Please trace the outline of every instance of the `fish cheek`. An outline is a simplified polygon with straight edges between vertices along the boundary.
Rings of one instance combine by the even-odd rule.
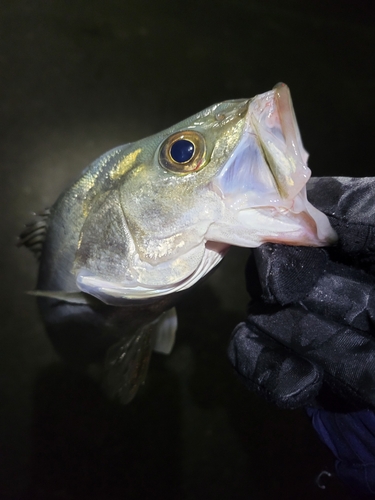
[[[118,281],[125,278],[129,265],[128,259],[129,251],[132,246],[132,240],[127,227],[117,191],[110,191],[97,198],[90,210],[82,229],[75,258],[74,271],[76,273],[83,268],[91,274],[95,275],[110,281]]]

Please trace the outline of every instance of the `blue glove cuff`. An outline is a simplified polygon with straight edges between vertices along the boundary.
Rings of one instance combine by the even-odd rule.
[[[375,413],[369,409],[350,413],[334,413],[324,410],[312,408],[306,408],[307,412],[315,429],[324,443],[328,446],[336,457],[336,470],[338,477],[354,491],[375,498]]]

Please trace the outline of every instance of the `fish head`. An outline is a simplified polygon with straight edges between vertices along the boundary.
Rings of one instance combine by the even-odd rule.
[[[306,185],[310,173],[287,86],[279,83],[273,90],[249,99],[232,100],[216,104],[164,131],[121,148],[103,157],[86,172],[96,192],[81,231],[75,262],[78,288],[110,304],[121,304],[122,300],[152,298],[188,289],[220,262],[230,245],[256,247],[267,241],[297,245],[325,246],[335,240],[335,234],[326,217],[309,203],[306,196]]]

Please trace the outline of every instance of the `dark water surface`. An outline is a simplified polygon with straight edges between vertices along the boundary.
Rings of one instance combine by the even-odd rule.
[[[86,164],[111,147],[149,135],[217,101],[254,95],[269,90],[280,80],[289,84],[313,175],[374,175],[375,104],[374,55],[375,32],[372,2],[271,0],[196,1],[123,1],[4,0],[0,10],[1,229],[0,390],[0,499],[214,499],[348,499],[341,485],[334,479],[325,491],[317,489],[313,479],[323,469],[333,470],[333,459],[315,435],[302,411],[280,411],[245,391],[225,360],[228,338],[235,325],[243,319],[247,300],[242,273],[248,251],[236,248],[216,273],[178,307],[180,325],[176,346],[171,356],[153,355],[148,381],[134,402],[125,408],[106,400],[92,381],[69,371],[54,354],[38,316],[34,299],[23,293],[35,286],[36,266],[31,255],[14,247],[15,239],[32,212],[50,205]]]

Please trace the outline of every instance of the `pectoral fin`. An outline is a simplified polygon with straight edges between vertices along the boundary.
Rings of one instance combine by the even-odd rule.
[[[109,397],[118,399],[124,404],[129,403],[135,396],[141,384],[145,381],[152,351],[153,350],[167,354],[171,353],[175,338],[175,333],[177,329],[177,316],[175,307],[165,312],[154,321],[139,328],[133,336],[123,339],[109,349],[105,362],[105,366],[106,378],[104,383],[106,391]]]
[[[107,393],[110,398],[119,399],[123,404],[127,404],[133,399],[137,392],[139,387],[145,380],[147,373],[152,350],[152,335],[153,329],[152,324],[140,328],[131,338],[123,339],[109,349],[105,362],[105,369],[106,375],[104,383],[104,387]]]

